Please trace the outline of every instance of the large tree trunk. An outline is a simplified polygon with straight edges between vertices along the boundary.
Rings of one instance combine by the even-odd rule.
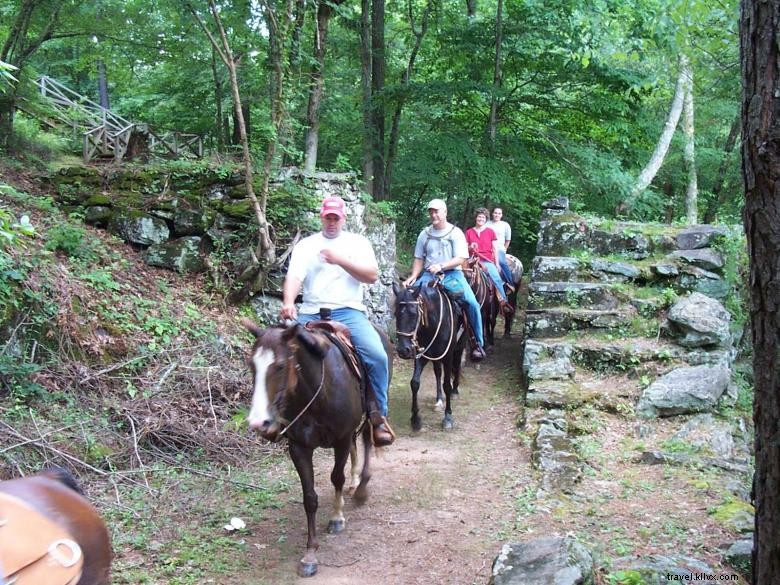
[[[304,172],[309,173],[314,173],[316,168],[318,149],[319,127],[319,111],[323,95],[324,83],[324,72],[328,26],[329,20],[333,10],[328,0],[320,0],[318,4],[317,17],[317,25],[315,29],[314,48],[315,63],[311,70],[308,108],[307,113],[307,129],[305,137],[304,156]]]
[[[673,100],[662,132],[650,160],[639,176],[634,186],[625,201],[622,202],[618,209],[619,212],[626,212],[632,209],[637,199],[651,183],[661,166],[668,151],[675,130],[678,124],[683,107],[685,88],[686,72],[689,66],[688,60],[685,55],[681,55],[679,60],[680,68]]]
[[[360,29],[361,39],[361,78],[362,100],[363,128],[363,181],[366,192],[373,195],[373,130],[371,122],[371,18],[371,0],[361,0],[361,25]]]
[[[110,104],[108,90],[107,76],[105,63],[101,60],[97,60],[98,77],[99,103],[104,109],[109,110],[110,108]]]
[[[490,145],[494,147],[497,133],[499,101],[498,94],[502,84],[502,71],[501,67],[502,61],[501,51],[502,39],[502,20],[503,0],[498,0],[496,16],[496,43],[494,65],[493,84],[491,96],[491,102],[490,113],[488,123],[488,138]]]
[[[737,139],[740,135],[741,131],[741,116],[738,115],[733,122],[728,136],[725,143],[723,153],[712,189],[712,198],[709,202],[703,218],[703,223],[710,223],[714,221],[716,216],[717,211],[725,202],[728,191],[724,189],[726,173]]]
[[[407,2],[411,29],[415,37],[415,43],[401,79],[401,86],[405,88],[408,84],[413,71],[415,62],[423,39],[427,31],[430,14],[433,8],[433,0],[428,0],[422,17],[419,31],[415,29],[412,1]],[[393,167],[396,155],[399,138],[401,116],[405,100],[402,93],[397,102],[392,121],[388,147],[386,165],[384,195],[389,199],[391,195]]]
[[[694,103],[693,90],[693,73],[690,65],[686,68],[683,112],[684,154],[684,160],[687,171],[688,179],[685,201],[686,224],[696,224],[698,220],[698,194],[697,173],[695,161]]]
[[[749,285],[751,304],[750,312],[753,344],[755,452],[754,492],[755,506],[755,529],[752,571],[752,583],[759,585],[775,583],[780,575],[780,354],[780,187],[780,72],[778,48],[780,33],[780,0],[743,0],[741,7],[740,37],[743,91],[742,100],[742,166],[745,194],[744,222],[750,260]]]
[[[373,168],[374,173],[372,194],[375,201],[380,201],[386,198],[384,190],[385,146],[385,112],[383,100],[379,97],[384,88],[385,76],[385,45],[384,38],[385,16],[385,0],[372,0],[371,25],[371,87],[372,95],[371,106],[372,146]]]

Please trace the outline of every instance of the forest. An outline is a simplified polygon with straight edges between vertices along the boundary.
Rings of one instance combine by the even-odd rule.
[[[227,291],[201,275],[183,278],[141,265],[131,249],[86,225],[77,211],[56,208],[37,179],[62,164],[80,165],[112,137],[111,160],[91,160],[93,166],[150,164],[194,175],[206,167],[229,176],[238,168],[251,204],[257,285],[287,257],[280,224],[299,216],[302,203],[278,208],[268,186],[285,168],[296,167],[304,174],[351,173],[371,204],[396,221],[398,266],[410,265],[414,238],[427,221],[424,204],[435,197],[446,200],[452,222],[467,227],[476,207],[500,206],[514,231],[510,251],[529,265],[537,249],[541,203],[561,197],[577,216],[608,222],[650,222],[674,229],[701,224],[745,225],[749,258],[729,274],[736,303],[750,296],[740,357],[756,365],[741,371],[737,401],[716,414],[729,422],[745,421],[756,438],[754,491],[750,494],[742,467],[737,502],[724,495],[716,470],[691,466],[639,472],[632,457],[645,448],[643,436],[609,444],[615,427],[625,431],[635,412],[624,395],[607,407],[587,405],[573,431],[578,456],[587,461],[582,500],[535,498],[528,444],[516,395],[519,337],[498,344],[490,364],[465,384],[464,424],[447,443],[436,430],[379,463],[376,509],[349,509],[359,528],[340,546],[326,540],[322,583],[344,582],[344,555],[368,547],[379,509],[395,515],[383,527],[393,533],[378,564],[403,582],[438,581],[451,570],[450,558],[414,557],[431,538],[464,566],[452,583],[483,583],[498,543],[538,532],[575,533],[580,543],[593,544],[597,585],[643,584],[633,567],[619,564],[630,554],[685,552],[747,580],[751,567],[724,560],[720,549],[732,528],[696,529],[701,518],[712,527],[723,509],[756,515],[741,532],[756,533],[751,582],[768,583],[779,571],[776,420],[779,415],[776,310],[776,231],[774,123],[777,63],[766,62],[775,35],[777,3],[725,0],[461,0],[237,0],[0,0],[0,405],[2,476],[24,474],[51,462],[76,470],[111,528],[114,583],[278,583],[288,578],[302,540],[296,479],[282,450],[247,435],[245,354],[251,340],[237,322],[251,310],[229,302]],[[104,118],[63,121],[40,93],[55,84],[101,108]],[[181,162],[148,157],[148,137],[175,136],[199,146]],[[404,457],[424,460],[429,453],[462,461],[447,475],[432,463],[422,479],[409,475]],[[409,365],[398,364],[390,416],[406,418]],[[441,482],[474,505],[441,509]],[[479,451],[466,430],[471,425],[489,433],[490,451]],[[496,510],[509,517],[493,535],[481,525]],[[408,535],[394,532],[409,508],[419,509]],[[486,478],[463,472],[483,458],[491,464]],[[472,521],[476,524],[460,543],[458,529]],[[447,528],[427,526],[427,510]]]

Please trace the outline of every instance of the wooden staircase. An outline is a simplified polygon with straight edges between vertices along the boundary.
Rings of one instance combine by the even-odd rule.
[[[194,134],[187,134],[173,131],[159,134],[151,130],[147,124],[135,123],[128,120],[73,91],[51,77],[41,76],[37,82],[40,93],[52,110],[52,114],[59,120],[82,134],[83,142],[82,154],[85,162],[108,158],[118,162],[132,157],[135,143],[142,145],[141,150],[150,154],[167,158],[178,158],[192,156],[203,157],[202,137]]]

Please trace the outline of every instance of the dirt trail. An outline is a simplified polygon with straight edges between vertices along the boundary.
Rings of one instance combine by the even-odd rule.
[[[333,493],[329,480],[332,452],[321,450],[315,456],[316,482],[320,505],[317,518],[320,541],[318,574],[308,579],[297,578],[295,571],[306,544],[305,519],[297,477],[291,477],[290,498],[281,509],[270,510],[266,521],[254,529],[249,542],[256,574],[246,576],[246,583],[306,583],[312,585],[354,585],[370,582],[407,585],[436,583],[458,585],[487,583],[492,561],[506,538],[513,532],[515,495],[533,482],[529,464],[529,450],[520,443],[516,423],[518,412],[517,396],[520,336],[499,341],[479,369],[467,366],[459,397],[452,407],[456,424],[454,431],[441,431],[442,413],[433,411],[435,391],[432,367],[427,367],[420,390],[423,430],[413,437],[409,426],[411,362],[396,361],[390,396],[391,420],[398,435],[397,442],[374,457],[368,504],[359,508],[348,498],[345,508],[346,530],[337,536],[325,532]]]

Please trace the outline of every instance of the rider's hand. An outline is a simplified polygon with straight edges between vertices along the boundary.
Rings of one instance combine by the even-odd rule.
[[[342,261],[342,257],[336,252],[332,250],[328,249],[322,249],[319,254],[321,261],[326,263],[340,265]]]
[[[416,279],[415,277],[410,277],[408,278],[402,282],[402,285],[407,288],[412,286],[415,283]]]
[[[444,266],[440,263],[436,263],[438,264],[431,264],[428,269],[430,273],[435,275],[439,273],[444,271]]]
[[[297,312],[296,308],[294,304],[286,304],[281,307],[280,313],[280,319],[284,321],[285,320],[295,320],[297,317]]]

